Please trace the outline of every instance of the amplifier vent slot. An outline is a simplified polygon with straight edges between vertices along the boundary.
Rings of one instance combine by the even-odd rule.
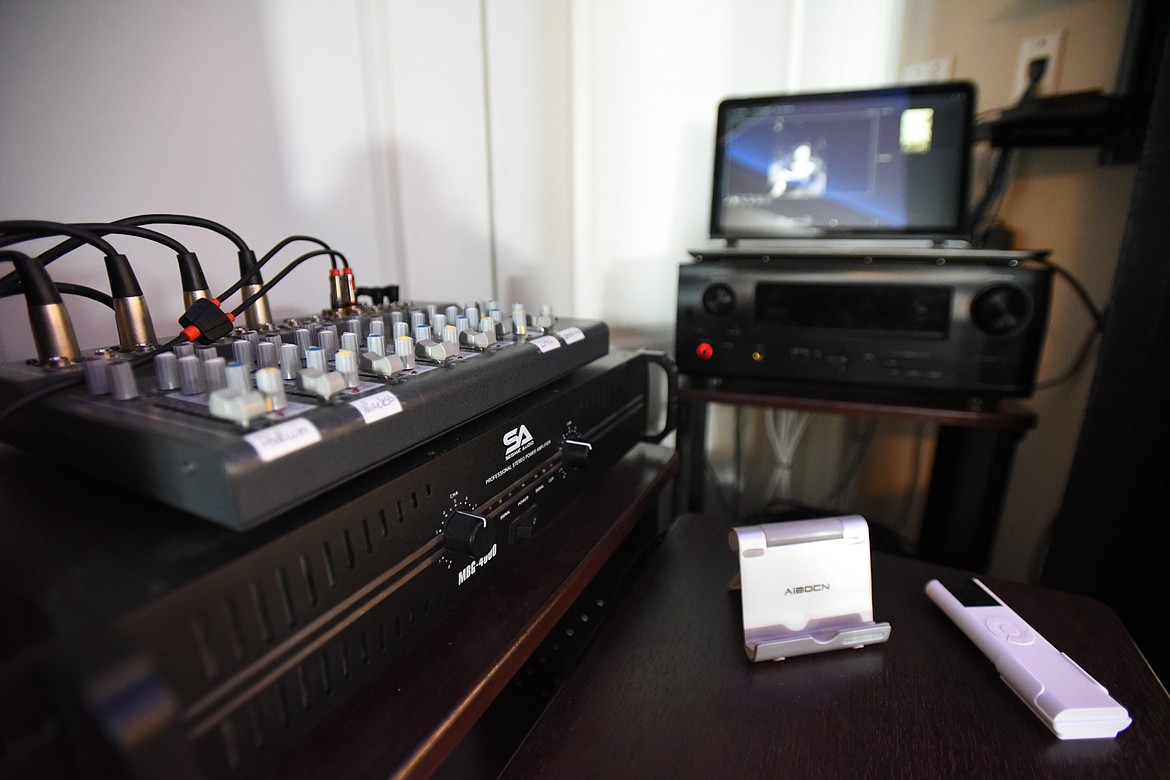
[[[195,747],[208,773],[213,776],[229,773],[239,777],[247,776],[256,765],[270,759],[288,746],[304,724],[317,722],[322,715],[357,691],[407,647],[412,634],[428,627],[442,615],[445,598],[419,594],[405,608],[401,604],[394,613],[374,611],[330,639],[323,648],[275,679],[270,685],[258,691],[239,708],[222,719]]]

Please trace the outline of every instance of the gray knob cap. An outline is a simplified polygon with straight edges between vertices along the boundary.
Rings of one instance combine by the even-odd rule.
[[[157,389],[161,391],[172,391],[179,388],[178,359],[173,353],[167,352],[156,355],[153,362]]]
[[[205,392],[206,386],[203,361],[192,355],[179,358],[178,362],[180,389],[182,395],[197,395]]]
[[[122,401],[129,400],[137,397],[139,393],[136,379],[133,373],[133,368],[128,360],[118,359],[108,363],[108,376],[110,384],[110,395],[113,400]]]

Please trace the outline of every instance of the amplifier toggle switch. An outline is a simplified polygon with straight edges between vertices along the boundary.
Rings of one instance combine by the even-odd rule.
[[[582,468],[588,465],[588,460],[592,449],[592,445],[586,441],[575,439],[565,439],[562,445],[561,450],[562,461],[567,465],[576,468]]]
[[[443,529],[443,544],[448,550],[468,555],[474,558],[480,558],[488,554],[495,543],[495,527],[488,524],[486,518],[463,511],[457,511],[447,521]]]

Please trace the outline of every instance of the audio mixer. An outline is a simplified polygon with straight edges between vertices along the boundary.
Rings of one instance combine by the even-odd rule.
[[[608,353],[608,329],[601,321],[556,317],[546,307],[531,315],[518,303],[505,315],[490,301],[461,307],[448,303],[397,301],[361,305],[292,320],[268,329],[237,329],[211,345],[183,343],[136,369],[123,350],[96,350],[65,368],[15,362],[0,366],[0,403],[11,403],[71,374],[85,385],[53,393],[0,422],[0,439],[230,528],[247,529]]]
[[[114,763],[118,776],[251,777],[258,774],[352,694],[363,689],[455,604],[501,571],[524,566],[525,544],[539,534],[557,534],[557,517],[640,440],[658,441],[673,428],[674,362],[657,353],[615,351],[347,481],[250,530],[227,529],[133,493],[112,490],[97,480],[53,473],[6,446],[0,449],[0,598],[6,606],[0,668],[0,698],[15,717],[0,717],[0,772],[79,761],[87,773]],[[542,353],[519,343],[448,369],[451,373],[496,361],[507,367],[507,351]],[[304,475],[282,477],[278,460],[266,479],[289,484]],[[441,399],[453,408],[470,388]]]

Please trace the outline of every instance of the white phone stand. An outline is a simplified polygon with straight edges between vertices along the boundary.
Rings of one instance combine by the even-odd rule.
[[[856,515],[764,524],[736,528],[729,534],[729,544],[739,557],[745,644],[745,651],[750,661],[764,661],[886,642],[891,630],[888,623],[874,623],[873,617],[868,526],[864,518]]]

